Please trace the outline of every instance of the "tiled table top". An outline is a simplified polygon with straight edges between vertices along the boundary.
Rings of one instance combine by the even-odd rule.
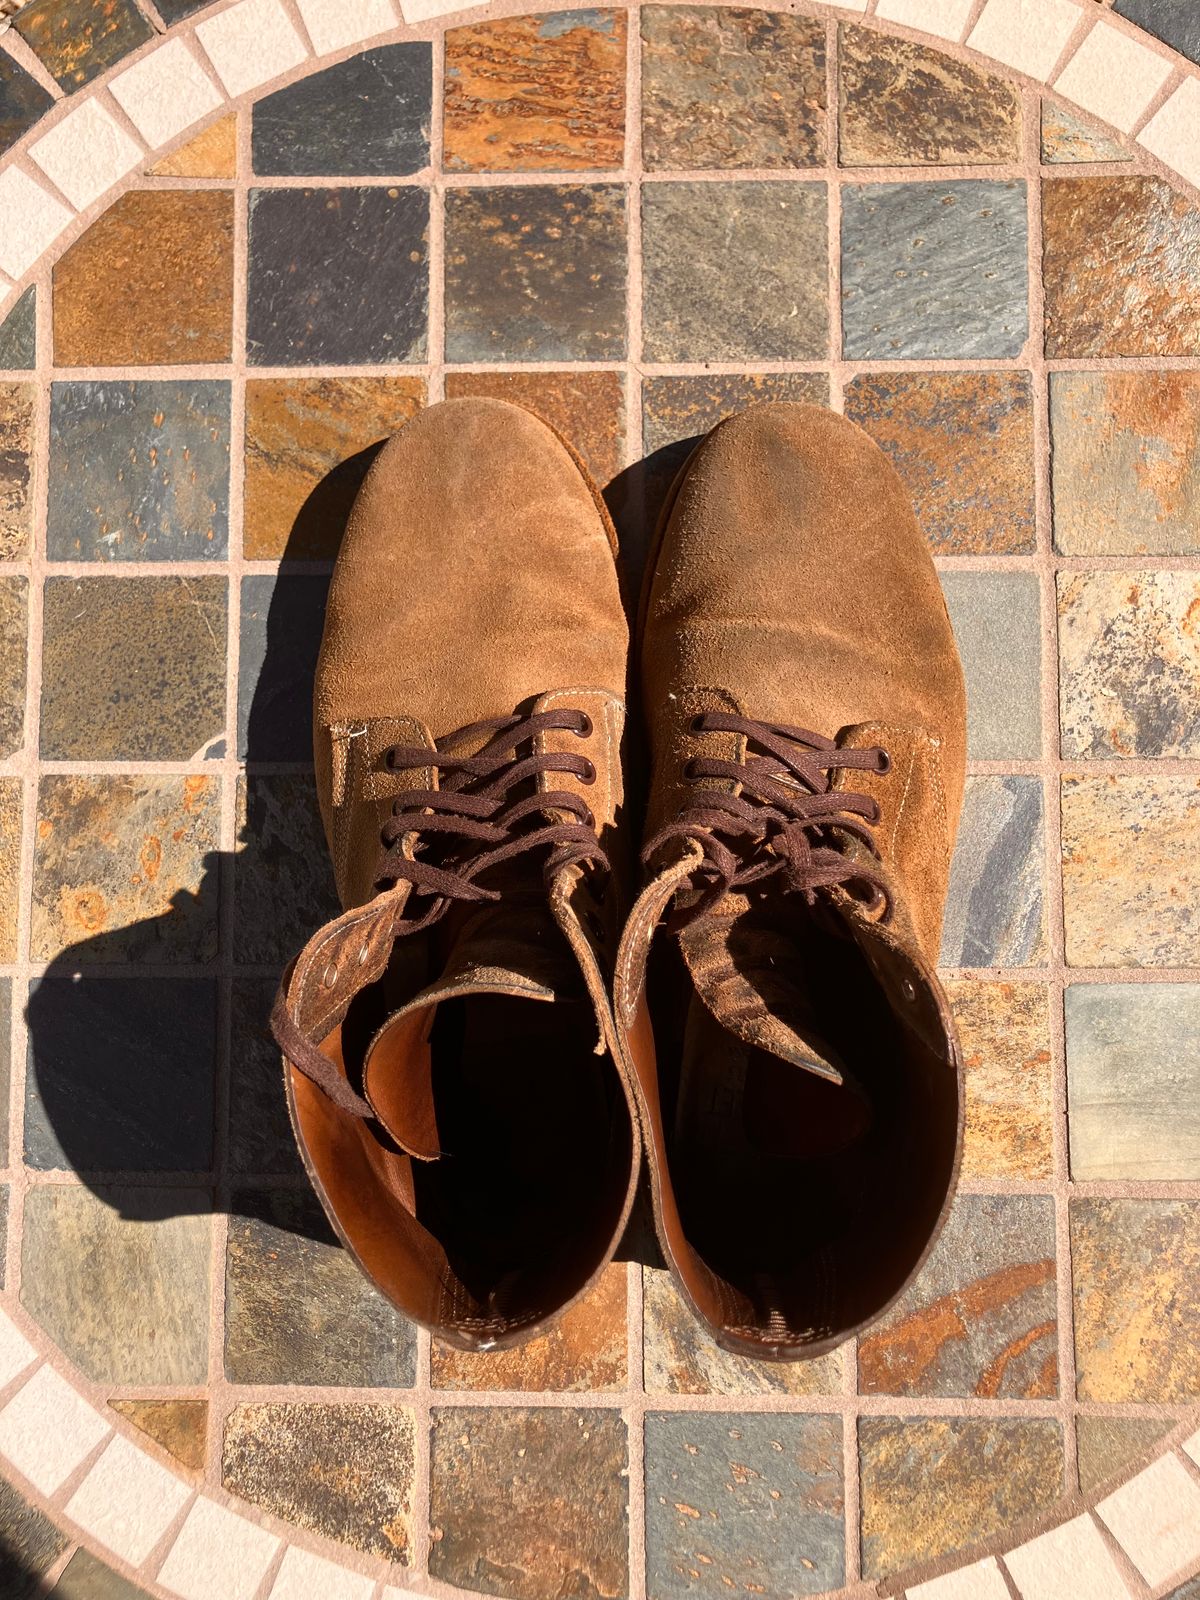
[[[509,18],[408,36],[299,77],[152,166],[24,295],[0,331],[0,1037],[12,1042],[5,1184],[6,1296],[25,1329],[62,1353],[97,1407],[187,1480],[254,1506],[364,1578],[304,1578],[203,1498],[159,1575],[197,1600],[372,1593],[373,1579],[534,1599],[822,1594],[948,1561],[1113,1485],[1200,1403],[1200,298],[1200,207],[1107,134],[1020,83],[871,26],[814,15],[657,6]],[[656,506],[689,438],[756,398],[802,398],[842,409],[880,440],[909,484],[941,570],[969,681],[971,770],[942,958],[969,1060],[963,1191],[942,1242],[904,1302],[860,1342],[808,1366],[754,1367],[700,1337],[638,1231],[591,1301],[526,1350],[470,1357],[415,1336],[337,1250],[296,1163],[264,1019],[277,971],[334,904],[308,764],[308,694],[331,558],[373,446],[430,400],[491,393],[535,405],[576,440],[614,507],[632,584]],[[68,0],[31,0],[17,27],[64,83],[86,84],[146,20],[132,0],[102,0],[85,35],[65,28]],[[68,1599],[132,1594],[40,1513],[11,1496],[0,1512],[14,1564]],[[1129,1554],[1116,1564],[1092,1521],[1052,1536],[1137,1597],[1139,1510],[1122,1500],[1106,1524]],[[1192,1557],[1161,1535],[1181,1559],[1148,1582],[1161,1596]],[[191,1544],[228,1559],[193,1581]],[[994,1565],[964,1595],[1009,1592]],[[37,1489],[44,1448],[31,1432],[25,1475]],[[1145,23],[1152,0],[1119,0],[1117,10]],[[158,0],[168,23],[198,7]]]

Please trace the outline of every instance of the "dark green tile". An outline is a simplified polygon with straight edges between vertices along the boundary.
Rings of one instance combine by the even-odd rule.
[[[309,774],[244,777],[239,783],[239,838],[242,845],[235,859],[235,916],[234,957],[239,962],[284,965],[320,926],[337,915],[340,909],[313,780]]]
[[[213,0],[155,0],[157,9],[165,22],[170,25],[187,18],[213,4]]]
[[[19,298],[0,325],[0,370],[27,371],[34,367],[36,358],[36,286],[31,285]]]
[[[0,1591],[6,1600],[35,1600],[44,1593],[43,1577],[67,1548],[68,1540],[48,1518],[28,1504],[18,1490],[0,1477]]]
[[[91,81],[155,35],[154,30],[133,0],[33,0],[15,16],[12,23],[64,89],[71,92]]]
[[[80,1548],[71,1559],[52,1591],[52,1600],[150,1600],[145,1592],[111,1569],[85,1549]]]
[[[0,155],[31,129],[54,102],[50,93],[8,55],[0,52]],[[8,364],[0,359],[0,367]]]

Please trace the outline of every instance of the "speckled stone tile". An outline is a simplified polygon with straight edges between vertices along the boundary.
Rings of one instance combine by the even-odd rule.
[[[862,1561],[864,1577],[879,1578],[910,1564],[948,1557],[1003,1533],[1017,1520],[1050,1510],[1062,1493],[1063,1447],[1059,1423],[1047,1420],[862,1417],[859,1423]]]
[[[966,679],[968,714],[968,757],[973,760],[1037,759],[1041,751],[1041,643],[1040,584],[1036,574],[1025,572],[969,572],[955,570],[940,575]]]
[[[946,981],[965,1063],[965,1129],[962,1171],[964,1178],[1049,1179],[1053,1173],[1052,1098],[1049,999],[1048,990],[1040,983],[965,978]]]
[[[721,1414],[650,1414],[645,1419],[647,1596],[652,1600],[743,1592],[778,1595],[822,1594],[840,1587],[844,1577],[844,1525],[842,1422],[837,1417]]]
[[[32,285],[22,293],[0,325],[0,371],[28,371],[34,367],[36,356],[36,286]]]
[[[941,955],[943,965],[972,968],[1038,966],[1046,960],[1043,908],[1045,855],[1042,788],[1038,778],[1014,776],[968,777],[946,910]]]
[[[1193,61],[1200,62],[1200,16],[1191,0],[1115,0],[1114,10]]]
[[[303,1170],[290,1124],[282,1082],[280,1051],[269,1030],[269,1017],[278,986],[276,979],[235,979],[232,994],[232,1022],[227,1154],[231,1171],[239,1175],[299,1174]]]
[[[22,748],[24,741],[24,707],[26,683],[28,581],[24,576],[0,577],[0,759],[12,756]]]
[[[234,859],[235,905],[234,959],[240,962],[283,966],[319,927],[337,915],[340,909],[312,777],[289,774],[239,778],[237,824],[240,847]]]
[[[1081,1490],[1089,1500],[1105,1485],[1127,1474],[1129,1468],[1146,1454],[1175,1425],[1172,1418],[1095,1416],[1081,1413],[1076,1419],[1078,1464]]]
[[[32,986],[26,1014],[29,1027],[28,1064],[25,1092],[24,1160],[34,1170],[208,1172],[213,1160],[214,1070],[217,1042],[216,986],[206,979],[157,977],[151,982],[78,975],[70,957]]]
[[[69,1541],[51,1521],[27,1502],[22,1494],[6,1480],[0,1479],[0,1588],[8,1600],[38,1600],[44,1592],[43,1577],[67,1549]]]
[[[1065,1001],[1071,1172],[1076,1180],[1200,1181],[1200,1083],[1191,1065],[1200,1057],[1200,985],[1090,985],[1068,985]]]
[[[29,1190],[24,1210],[22,1305],[88,1379],[110,1384],[197,1385],[206,1382],[212,1221],[210,1195],[202,1190],[90,1188],[75,1185],[41,1184]],[[37,1269],[49,1260],[56,1264],[53,1273]]]
[[[827,261],[827,191],[822,181],[791,185],[740,180],[727,183],[657,182],[642,186],[644,356],[651,361],[719,361],[823,358],[828,350]],[[745,285],[754,283],[754,297],[746,298]]]
[[[1021,372],[905,373],[858,374],[845,388],[845,414],[865,429],[883,449],[902,478],[933,551],[945,555],[1003,555],[1032,553],[1036,546],[1033,406],[1031,376]]]
[[[597,1286],[582,1301],[571,1307],[549,1333],[519,1347],[486,1354],[465,1352],[434,1341],[431,1357],[431,1382],[435,1388],[450,1390],[499,1390],[530,1392],[597,1392],[625,1387],[627,1364],[626,1265],[622,1262],[609,1265]]]
[[[1046,99],[1042,104],[1041,123],[1041,160],[1047,164],[1076,164],[1132,160],[1132,154],[1115,139],[1105,134],[1098,125],[1074,111]]]
[[[218,578],[61,578],[45,581],[41,753],[45,759],[92,760],[134,759],[189,760],[225,730],[226,582]]]
[[[450,372],[445,375],[445,398],[484,396],[508,401],[534,411],[566,437],[580,454],[594,479],[601,488],[617,476],[624,463],[625,437],[625,389],[621,374],[609,372]]]
[[[848,358],[928,359],[1019,356],[1028,334],[1027,203],[1024,181],[959,180],[849,186],[842,193],[843,347]]]
[[[255,173],[262,175],[356,177],[394,177],[415,173],[428,165],[431,109],[432,45],[422,41],[387,45],[363,52],[256,101],[252,113],[252,156]]]
[[[51,1600],[150,1600],[147,1592],[123,1577],[94,1556],[86,1548],[80,1547],[74,1554],[59,1578],[51,1594]]]
[[[282,366],[406,362],[423,360],[427,348],[429,198],[423,187],[329,188],[254,189],[250,197],[247,352],[251,364]]]
[[[156,162],[147,169],[151,176],[175,177],[233,178],[237,171],[237,118],[231,114],[212,123],[199,134]]]
[[[349,513],[378,445],[412,418],[425,400],[424,381],[396,373],[382,377],[344,377],[251,379],[246,387],[246,447],[244,525],[244,553],[248,559],[333,559],[336,555]]]
[[[327,576],[258,574],[243,579],[241,593],[241,633],[238,688],[239,756],[257,761],[312,761],[312,687],[322,631],[329,580]]]
[[[564,171],[620,168],[624,159],[625,127],[626,23],[625,14],[607,9],[502,18],[446,31],[443,162],[447,171]]]
[[[860,1393],[988,1399],[1050,1399],[1058,1394],[1057,1327],[1054,1204],[1050,1196],[959,1195],[931,1256],[899,1301],[858,1343]]]
[[[1061,746],[1064,757],[1194,757],[1200,754],[1200,573],[1139,571],[1058,574]]]
[[[1069,555],[1184,554],[1200,550],[1200,374],[1184,372],[1053,373],[1050,378],[1055,546]]]
[[[33,452],[35,435],[35,391],[32,384],[20,382],[0,382],[0,560],[18,559],[27,552],[31,539],[34,486]]]
[[[1073,1200],[1070,1210],[1078,1397],[1088,1401],[1146,1401],[1195,1404],[1200,1397],[1200,1201],[1095,1198]]]
[[[4,152],[34,127],[43,114],[54,103],[53,98],[32,75],[6,54],[0,56],[0,153]]]
[[[642,1270],[644,1337],[643,1379],[647,1393],[658,1394],[717,1395],[740,1397],[763,1395],[829,1395],[841,1392],[844,1372],[844,1353],[838,1350],[812,1361],[784,1363],[758,1362],[723,1350],[709,1337],[677,1290],[668,1270],[648,1267]]]
[[[626,353],[626,201],[623,187],[602,184],[449,190],[446,196],[445,249],[446,354],[449,361],[558,360],[618,360]]]
[[[625,1421],[617,1410],[562,1408],[453,1408],[433,1411],[430,1574],[462,1589],[481,1590],[518,1600],[540,1600],[549,1595],[586,1595],[592,1600],[617,1600],[627,1592],[627,1443]]]
[[[114,1399],[109,1401],[109,1406],[128,1423],[149,1438],[181,1465],[191,1471],[201,1471],[205,1464],[208,1436],[209,1403],[204,1400]]]
[[[123,194],[64,254],[53,270],[53,337],[55,360],[61,366],[194,364],[228,362],[232,352],[234,200],[231,194],[221,190],[187,191],[155,190]]]
[[[1022,152],[1022,119],[1020,94],[1013,83],[914,42],[846,24],[840,30],[839,161],[842,166],[979,165],[1019,163]]]
[[[406,1564],[410,1554],[410,1522],[414,1448],[413,1413],[401,1407],[358,1403],[349,1405],[313,1404],[253,1404],[236,1406],[225,1421],[221,1480],[228,1491],[295,1526],[391,1562]]]
[[[1153,175],[1048,177],[1042,188],[1046,355],[1052,358],[1200,355],[1200,205]]]
[[[826,52],[824,24],[818,19],[727,6],[645,6],[641,12],[642,64],[642,151],[646,170],[783,169],[813,166],[824,160],[826,147]]]
[[[1069,966],[1174,966],[1200,963],[1200,778],[1173,775],[1143,776],[1066,774],[1062,781],[1062,844],[1066,958]]]
[[[333,1235],[315,1196],[308,1190],[236,1192],[229,1227],[226,1261],[225,1373],[232,1383],[405,1388],[414,1382],[414,1327],[371,1285]]]
[[[227,550],[230,465],[230,384],[224,380],[56,382],[52,387],[47,552],[50,560],[196,560],[224,558]]]
[[[133,0],[32,0],[13,19],[13,27],[26,40],[63,88],[70,93],[103,73],[116,62],[154,36],[154,30]]]
[[[16,959],[23,798],[21,780],[12,778],[0,778],[0,961],[11,962]]]

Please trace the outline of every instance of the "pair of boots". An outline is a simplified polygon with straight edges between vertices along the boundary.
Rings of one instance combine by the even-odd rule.
[[[315,760],[321,807],[344,913],[313,937],[286,973],[273,1017],[299,1149],[334,1227],[365,1272],[405,1314],[460,1348],[494,1349],[534,1335],[586,1290],[613,1256],[634,1199],[644,1147],[661,1247],[688,1302],[725,1348],[761,1358],[815,1357],[884,1312],[919,1266],[937,1233],[954,1184],[961,1136],[960,1051],[934,967],[965,768],[965,695],[955,644],[928,548],[894,471],[864,433],[830,412],[785,403],[748,410],[710,433],[678,476],[659,524],[632,646],[652,767],[644,816],[630,816],[621,772],[630,641],[618,586],[615,533],[601,497],[572,447],[533,414],[499,402],[461,399],[428,409],[383,448],[356,502],[333,578],[315,692]],[[630,905],[630,843],[641,834],[644,886]]]

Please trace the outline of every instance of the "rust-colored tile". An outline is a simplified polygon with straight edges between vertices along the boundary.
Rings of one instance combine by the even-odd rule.
[[[1074,111],[1046,99],[1042,105],[1041,128],[1041,160],[1047,164],[1070,163],[1126,162],[1132,160],[1132,154],[1114,139],[1104,134],[1099,127]]]
[[[148,168],[150,176],[166,177],[228,179],[235,177],[237,168],[237,117],[230,115],[212,123],[198,135]]]
[[[519,1347],[487,1354],[461,1351],[435,1342],[432,1351],[432,1382],[435,1387],[450,1390],[491,1390],[561,1393],[610,1390],[624,1386],[627,1367],[626,1266],[616,1262],[608,1267],[597,1286],[585,1299],[569,1309],[548,1334]]]
[[[621,167],[624,158],[626,14],[606,9],[506,18],[448,30],[445,37],[445,86],[444,159],[448,171],[565,171]]]
[[[228,361],[232,352],[233,196],[225,191],[160,191],[131,192],[122,197],[68,250],[54,270],[54,357],[60,365],[147,365]]]
[[[141,44],[154,37],[154,31],[133,0],[32,0],[14,18],[12,23],[65,90],[71,92],[92,80]]]
[[[1058,358],[1126,356],[1197,355],[1200,351],[1200,205],[1154,176],[1049,177],[1042,186],[1044,246],[1043,261],[1046,354]]]
[[[1045,986],[1034,982],[1007,982],[961,978],[947,984],[965,1061],[965,1134],[962,1171],[965,1178],[1049,1178],[1053,1172],[1052,1095],[1049,1039],[1049,997]]]
[[[841,166],[984,165],[1021,160],[1022,121],[1020,93],[1009,80],[987,73],[930,48],[849,24],[840,29],[840,64],[839,158]]]
[[[1096,1198],[1073,1200],[1070,1211],[1078,1398],[1088,1401],[1117,1402],[1196,1403],[1200,1398],[1200,1201]]]
[[[110,1406],[134,1427],[149,1437],[182,1465],[192,1471],[201,1471],[205,1464],[208,1435],[208,1402],[204,1400],[152,1400],[127,1399],[109,1401]]]
[[[351,506],[372,458],[374,446],[405,425],[425,401],[425,382],[412,376],[262,379],[247,382],[244,553],[248,559],[304,558],[323,559],[335,557]]]
[[[24,741],[24,722],[28,643],[28,580],[22,576],[0,576],[0,759],[11,756],[21,749]]]
[[[1174,1427],[1176,1419],[1169,1417],[1125,1417],[1081,1415],[1076,1417],[1077,1455],[1081,1492],[1090,1499],[1105,1485],[1122,1476]]]
[[[24,556],[29,546],[32,522],[34,433],[35,425],[35,387],[24,382],[2,382],[0,386],[0,560],[12,560]]]
[[[0,961],[11,962],[16,959],[23,802],[22,785],[19,779],[3,778],[0,782]]]
[[[520,373],[499,371],[471,373],[447,373],[445,383],[446,397],[485,396],[509,401],[534,411],[566,437],[583,458],[594,480],[604,488],[623,467],[625,442],[624,383],[620,374],[609,372]]]
[[[910,1564],[934,1561],[985,1542],[1005,1532],[1018,1520],[1049,1510],[1062,1494],[1063,1450],[1059,1423],[1046,1420],[862,1417],[859,1424],[862,1562],[864,1576],[875,1580]]]
[[[1029,374],[992,372],[950,373],[862,374],[851,381],[845,391],[845,413],[878,441],[905,483],[931,547],[939,554],[1023,554],[1035,549],[1034,449],[1032,387]]]

